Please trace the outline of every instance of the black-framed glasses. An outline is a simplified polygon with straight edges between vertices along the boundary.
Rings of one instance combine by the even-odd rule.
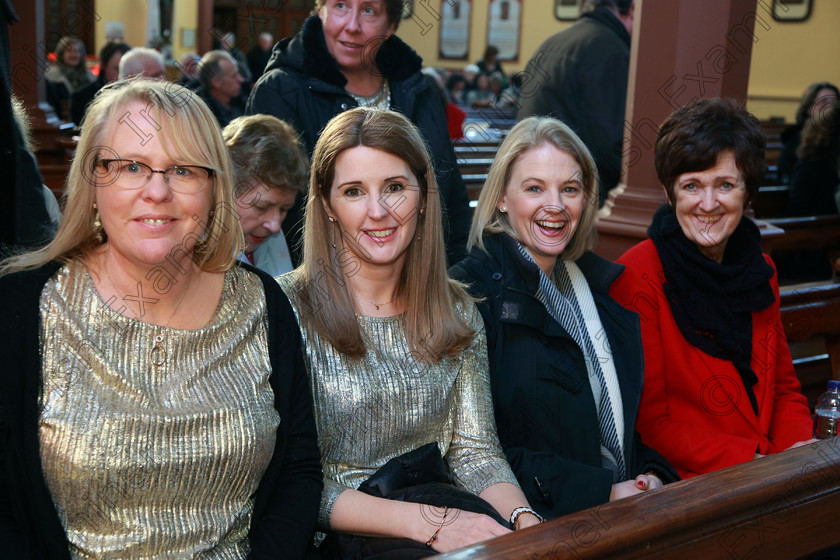
[[[172,190],[184,194],[193,194],[201,191],[205,186],[210,178],[214,176],[214,169],[206,167],[191,165],[181,165],[171,166],[164,170],[155,170],[145,163],[133,160],[123,159],[99,159],[97,166],[103,168],[111,178],[109,183],[124,189],[138,189],[144,187],[151,179],[154,173],[159,173],[163,175],[164,179]]]

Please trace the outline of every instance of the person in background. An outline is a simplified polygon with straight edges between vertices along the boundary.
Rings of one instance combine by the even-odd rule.
[[[321,545],[322,558],[417,558],[454,549],[510,532],[507,520],[518,529],[540,522],[519,488],[499,446],[492,415],[485,342],[480,316],[462,286],[446,276],[439,198],[435,195],[435,176],[425,143],[417,128],[399,112],[356,107],[334,117],[323,130],[313,154],[304,230],[305,248],[303,266],[278,280],[291,300],[300,321],[311,380],[325,481],[318,528],[334,533]],[[387,473],[433,442],[429,458],[402,480]],[[436,512],[424,504],[441,489],[431,490],[426,482],[446,484]],[[377,556],[393,546],[412,555]],[[382,480],[377,491],[362,492],[372,480]],[[347,535],[396,538],[390,542]]]
[[[421,72],[422,60],[414,51],[394,34],[402,18],[403,0],[370,0],[348,2],[344,0],[316,0],[315,14],[306,19],[300,32],[292,38],[282,40],[275,46],[272,60],[248,100],[247,114],[271,114],[290,124],[301,133],[307,152],[311,154],[324,126],[335,114],[357,106],[393,109],[404,113],[420,130],[429,147],[436,166],[437,180],[443,211],[445,242],[450,263],[463,258],[470,217],[469,199],[458,168],[447,125],[446,115],[438,94],[426,81]],[[283,225],[296,265],[299,261],[296,244],[300,234],[302,202],[299,198],[298,205]]]
[[[782,147],[777,163],[780,183],[784,185],[791,184],[794,171],[799,158],[797,152],[802,141],[802,131],[808,121],[816,121],[817,125],[825,119],[824,113],[834,105],[840,98],[840,91],[834,84],[827,82],[817,82],[810,85],[804,92],[797,110],[794,124],[784,130],[781,135]]]
[[[490,77],[484,73],[479,73],[475,78],[473,88],[468,91],[466,95],[466,107],[477,108],[492,107],[494,102],[494,94],[490,89]]]
[[[197,93],[202,97],[218,120],[220,127],[224,128],[230,121],[244,114],[244,102],[241,95],[244,78],[239,71],[237,63],[229,53],[223,50],[211,50],[203,56],[200,63],[199,78],[202,86]]]
[[[480,73],[484,73],[489,75],[494,72],[498,72],[503,76],[505,75],[498,57],[499,52],[498,48],[492,45],[488,45],[485,50],[483,58],[477,62],[476,66],[477,66]]]
[[[431,86],[440,94],[441,103],[445,106],[449,135],[451,140],[459,139],[464,137],[463,130],[463,124],[466,118],[466,112],[455,104],[449,100],[444,84],[444,78],[442,74],[433,68],[424,68],[422,71]]]
[[[528,76],[543,76],[527,87],[536,92],[521,99],[517,116],[520,120],[528,116],[552,116],[569,125],[584,142],[595,159],[599,174],[599,205],[603,205],[609,191],[619,183],[621,172],[621,159],[630,58],[630,48],[635,6],[634,0],[586,0],[579,20],[570,27],[551,36],[536,50],[526,69]]]
[[[142,47],[135,47],[124,54],[119,63],[119,79],[125,79],[136,76],[141,76],[148,79],[159,80],[164,80],[164,63],[162,55],[157,51],[153,49]]]
[[[199,76],[201,57],[194,53],[185,53],[180,60],[179,69],[181,76],[178,81],[179,84],[192,90],[197,90],[201,85],[199,80]]]
[[[63,119],[69,115],[69,111],[65,113],[64,106],[74,92],[95,81],[95,77],[88,69],[86,63],[86,53],[84,45],[79,39],[65,35],[59,41],[56,47],[56,61],[44,73],[47,89],[47,100],[56,112],[59,119]]]
[[[597,170],[585,145],[564,123],[548,117],[529,117],[516,124],[501,144],[480,195],[470,235],[470,256],[449,270],[452,277],[469,285],[470,294],[478,299],[487,335],[496,422],[503,448],[529,502],[542,516],[552,518],[656,488],[680,478],[663,457],[643,443],[635,427],[643,382],[642,353],[638,316],[622,308],[607,292],[622,269],[590,252],[595,240],[594,222],[597,211]]]
[[[100,69],[99,74],[95,81],[73,92],[70,98],[70,115],[73,122],[78,126],[83,118],[85,110],[98,91],[105,85],[119,79],[119,66],[122,56],[131,49],[127,44],[120,42],[108,42],[99,52]]]
[[[53,241],[41,250],[20,255],[0,263],[0,315],[17,319],[0,321],[0,394],[0,423],[5,427],[0,446],[0,502],[4,555],[11,558],[130,557],[303,558],[312,538],[322,482],[314,421],[297,325],[290,304],[271,276],[234,261],[243,237],[233,205],[231,160],[214,118],[204,103],[176,84],[140,79],[106,85],[89,107],[68,179],[68,196],[64,218]],[[123,115],[147,113],[128,127]]]
[[[798,161],[794,168],[790,187],[788,212],[792,216],[807,216],[836,214],[836,208],[833,203],[835,190],[840,182],[839,166],[840,159],[840,107],[836,99],[833,104],[820,112],[818,117],[812,117],[806,121],[801,133],[801,142],[796,151]]]
[[[468,64],[463,69],[462,73],[467,83],[465,95],[472,89],[473,89],[476,78],[481,71],[477,65],[473,64]]]
[[[242,51],[236,44],[236,38],[234,33],[228,32],[223,35],[220,41],[220,48],[224,50],[230,54],[236,62],[239,72],[243,79],[246,88],[245,95],[250,91],[250,85],[252,81],[252,76],[246,55]]]
[[[0,167],[3,171],[4,179],[0,184],[3,202],[0,206],[0,258],[25,250],[42,246],[51,240],[55,232],[53,221],[50,211],[52,194],[46,194],[35,157],[30,148],[26,126],[25,112],[18,109],[11,91],[11,65],[8,27],[19,20],[9,0],[4,0],[0,5],[0,130],[6,131],[0,138]]]
[[[496,103],[496,107],[501,109],[510,108],[516,110],[520,104],[521,89],[523,76],[522,72],[512,73],[509,80],[509,87],[505,88],[497,97]]]
[[[251,85],[253,85],[263,74],[271,56],[272,48],[274,44],[274,38],[270,33],[264,32],[259,35],[257,42],[254,46],[248,53],[247,60],[251,75]]]
[[[280,227],[288,212],[294,204],[297,194],[305,192],[309,161],[295,131],[289,124],[269,115],[258,114],[236,118],[225,127],[223,135],[232,157],[236,179],[234,186],[238,214],[245,238],[245,246],[239,257],[274,277],[293,270],[290,254]]]
[[[760,231],[743,212],[757,192],[765,173],[765,137],[758,120],[732,99],[699,99],[672,113],[661,126],[655,146],[655,168],[669,200],[656,212],[648,232],[650,238],[630,249],[617,261],[626,267],[609,292],[619,303],[640,315],[644,350],[644,385],[637,427],[646,443],[659,450],[685,479],[811,442],[812,418],[794,370],[781,319],[777,275],[772,260],[762,253]]]
[[[465,105],[466,100],[467,80],[463,75],[456,73],[449,77],[446,83],[446,89],[448,100],[457,105]]]

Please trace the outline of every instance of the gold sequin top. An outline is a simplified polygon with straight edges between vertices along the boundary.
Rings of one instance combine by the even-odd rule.
[[[348,488],[356,488],[392,458],[434,441],[438,443],[457,484],[476,494],[495,483],[506,482],[518,485],[502,451],[497,436],[490,392],[486,343],[482,318],[473,304],[459,307],[476,333],[472,343],[456,356],[447,357],[437,364],[420,363],[412,354],[404,333],[403,315],[384,318],[358,316],[369,350],[362,359],[354,359],[340,353],[326,340],[310,329],[305,316],[298,316],[304,343],[306,365],[310,375],[322,463],[325,478],[319,517],[319,529],[328,530],[333,505],[341,492]],[[298,314],[300,310],[292,273],[277,278]]]
[[[111,311],[100,297],[85,267],[77,262],[66,265],[47,282],[40,301],[43,390],[40,400],[39,436],[44,476],[69,541],[72,558],[182,558],[245,559],[250,547],[247,539],[257,486],[272,457],[279,420],[271,387],[264,291],[259,278],[236,266],[226,273],[220,303],[208,326],[195,330],[179,330],[141,322]],[[159,368],[149,362],[156,335],[160,335],[167,355]]]

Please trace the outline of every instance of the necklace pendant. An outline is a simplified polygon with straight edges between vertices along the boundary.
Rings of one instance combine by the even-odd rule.
[[[163,335],[158,335],[154,338],[155,342],[149,354],[149,359],[152,365],[158,367],[162,366],[165,362],[167,353],[163,345]]]

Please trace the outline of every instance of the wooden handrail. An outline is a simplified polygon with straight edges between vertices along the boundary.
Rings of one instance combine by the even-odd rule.
[[[660,559],[701,560],[792,559],[840,545],[840,533],[837,529],[837,513],[840,509],[840,438],[834,438],[672,484],[664,488],[568,515],[538,526],[440,556],[441,560],[475,560]]]

